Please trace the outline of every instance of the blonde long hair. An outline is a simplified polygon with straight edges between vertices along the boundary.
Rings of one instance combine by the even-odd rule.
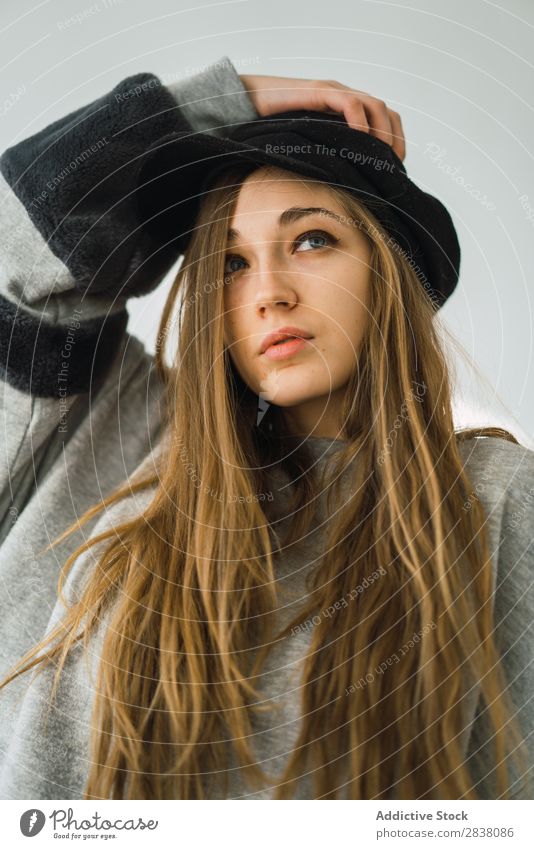
[[[275,790],[275,798],[292,798],[298,777],[307,771],[313,777],[315,798],[478,799],[459,741],[465,722],[461,702],[467,686],[477,681],[493,736],[496,789],[506,799],[514,778],[510,771],[510,754],[521,776],[526,772],[526,754],[494,639],[491,607],[492,573],[484,511],[463,468],[457,441],[479,434],[517,440],[501,429],[454,431],[448,368],[435,325],[435,306],[405,256],[392,248],[382,227],[366,206],[342,188],[329,187],[369,240],[371,248],[371,316],[354,373],[347,387],[342,414],[345,440],[331,471],[331,482],[350,471],[350,495],[327,524],[324,557],[313,573],[306,605],[280,635],[273,634],[273,615],[278,601],[273,535],[267,507],[261,500],[231,497],[269,491],[267,467],[274,462],[292,477],[295,518],[284,546],[311,526],[318,481],[306,449],[281,432],[280,410],[274,405],[256,428],[257,396],[241,381],[223,345],[225,235],[242,179],[256,166],[229,167],[203,198],[191,240],[162,314],[155,362],[165,386],[164,424],[169,446],[158,472],[121,485],[112,495],[90,509],[50,545],[57,544],[95,514],[132,494],[153,487],[154,494],[144,512],[86,541],[69,556],[58,584],[59,596],[76,558],[92,545],[110,540],[83,592],[55,629],[21,659],[1,686],[34,667],[56,664],[52,700],[69,650],[83,638],[85,649],[105,610],[112,614],[101,651],[92,725],[91,768],[83,798],[209,799],[208,776],[226,775],[230,746],[253,788],[267,778],[251,749],[252,718],[263,695],[253,683],[275,638],[316,616],[302,678],[302,723],[299,737]],[[318,617],[379,567],[382,575],[332,618]],[[381,676],[368,675],[418,632],[421,639]],[[171,317],[179,315],[178,350],[171,366],[164,361]],[[405,414],[392,446],[387,443],[401,409]],[[189,468],[195,468],[203,486],[192,486]],[[337,505],[338,485],[333,483],[327,496]],[[356,699],[345,694],[363,680]],[[419,398],[412,390],[415,384],[425,387]]]

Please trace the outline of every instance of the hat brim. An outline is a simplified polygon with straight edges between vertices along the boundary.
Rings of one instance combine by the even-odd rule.
[[[172,241],[177,251],[183,253],[192,233],[201,201],[206,192],[206,186],[217,173],[235,164],[248,163],[260,166],[270,165],[333,185],[332,174],[303,159],[298,159],[282,154],[267,151],[230,138],[223,138],[202,132],[192,133],[172,133],[159,139],[146,150],[138,178],[137,202],[144,227],[158,240]],[[359,180],[362,199],[370,201],[379,199],[372,185],[361,175]],[[349,187],[352,192],[359,191],[353,182]]]
[[[367,133],[348,127],[344,121],[313,112],[303,114],[298,111],[282,113],[231,128],[226,136],[189,130],[175,131],[153,142],[144,152],[138,172],[136,197],[140,222],[160,249],[171,256],[184,252],[197,225],[199,207],[210,188],[210,180],[221,170],[237,164],[271,165],[326,184],[346,189],[361,200],[374,215],[388,235],[388,244],[401,251],[436,304],[441,306],[457,285],[460,259],[460,246],[450,213],[439,199],[425,192],[410,180],[403,165],[390,146]],[[357,151],[360,156],[352,161],[342,151]],[[306,147],[301,157],[295,145],[304,143]]]

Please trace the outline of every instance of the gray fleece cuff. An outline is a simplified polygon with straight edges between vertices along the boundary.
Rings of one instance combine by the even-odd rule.
[[[214,135],[225,135],[225,130],[236,124],[244,123],[260,116],[255,107],[235,68],[227,56],[223,57],[206,67],[203,71],[176,82],[168,83],[167,87],[180,105],[182,112],[195,131],[209,132]]]

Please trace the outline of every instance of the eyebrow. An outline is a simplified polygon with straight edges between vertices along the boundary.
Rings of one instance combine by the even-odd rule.
[[[343,217],[332,211],[323,207],[292,207],[283,211],[280,215],[278,220],[279,226],[286,226],[304,217],[316,214],[320,214],[334,219],[343,224]],[[231,227],[227,232],[227,242],[234,241],[240,238],[241,235],[239,231]]]

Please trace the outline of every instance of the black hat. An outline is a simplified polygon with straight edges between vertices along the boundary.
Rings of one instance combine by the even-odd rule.
[[[182,254],[192,234],[201,200],[216,173],[238,162],[250,162],[260,165],[271,164],[351,191],[373,212],[388,234],[390,247],[403,253],[436,306],[440,307],[455,289],[458,279],[460,260],[460,248],[455,228],[448,210],[437,198],[421,190],[407,175],[405,167],[390,145],[367,133],[350,128],[341,114],[307,110],[281,112],[231,127],[221,136],[203,132],[174,132],[159,139],[146,150],[140,171],[138,201],[149,230],[160,239],[170,240]]]

